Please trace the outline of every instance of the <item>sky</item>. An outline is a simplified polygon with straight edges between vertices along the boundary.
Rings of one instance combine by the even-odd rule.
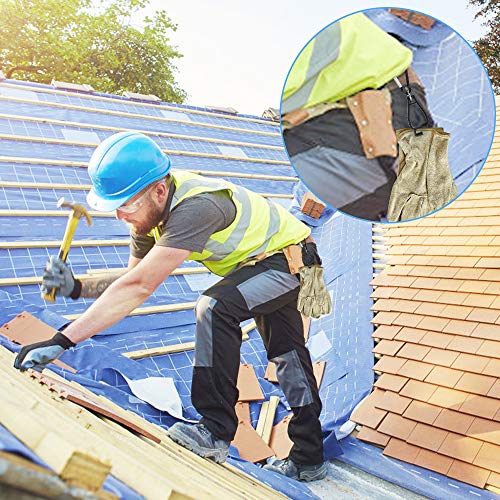
[[[259,115],[269,107],[279,108],[282,89],[288,70],[302,47],[319,31],[327,25],[345,15],[363,9],[386,6],[415,9],[433,16],[449,25],[469,41],[479,38],[485,31],[480,20],[474,21],[475,8],[468,6],[468,0],[401,0],[390,4],[372,0],[166,0],[151,0],[146,14],[163,9],[178,26],[178,30],[172,34],[171,40],[185,57],[177,61],[177,81],[188,94],[186,103],[198,106],[212,105],[233,107],[240,113]]]

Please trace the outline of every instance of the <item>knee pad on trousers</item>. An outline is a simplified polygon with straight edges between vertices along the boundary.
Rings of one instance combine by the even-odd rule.
[[[273,358],[270,361],[274,362],[277,366],[276,372],[279,383],[291,408],[302,407],[313,403],[313,396],[304,370],[296,350],[293,350],[281,355]]]

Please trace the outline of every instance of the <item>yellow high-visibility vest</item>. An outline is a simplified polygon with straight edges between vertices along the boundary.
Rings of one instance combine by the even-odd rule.
[[[401,73],[410,66],[412,59],[412,51],[384,31],[362,13],[357,13],[332,24],[319,33],[301,52],[293,65],[287,78],[283,95],[281,113],[285,114],[296,109],[308,108],[325,102],[334,102],[368,88],[379,88]]]
[[[296,218],[284,208],[251,191],[221,179],[212,180],[192,173],[180,171],[172,171],[171,175],[176,188],[172,201],[171,210],[184,199],[202,193],[219,191],[224,190],[228,192],[236,208],[235,220],[226,228],[211,235],[202,252],[192,252],[187,259],[198,261],[205,265],[209,270],[218,275],[224,276],[247,258],[256,256],[262,253],[280,250],[289,245],[298,243],[310,235],[311,229]],[[161,234],[161,228],[157,227],[150,233],[157,240]]]

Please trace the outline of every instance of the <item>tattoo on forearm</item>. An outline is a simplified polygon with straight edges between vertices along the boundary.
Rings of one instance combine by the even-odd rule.
[[[126,270],[120,272],[114,273],[107,273],[102,276],[98,277],[82,278],[82,288],[81,292],[80,297],[85,298],[97,298],[115,281],[124,274],[125,274]]]

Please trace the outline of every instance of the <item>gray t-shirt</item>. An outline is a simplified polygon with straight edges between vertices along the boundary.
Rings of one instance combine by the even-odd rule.
[[[236,215],[236,208],[228,192],[223,191],[204,193],[187,198],[182,201],[171,210],[169,217],[163,228],[162,235],[156,244],[162,246],[199,252],[203,250],[207,241],[211,235],[228,227],[233,221]],[[156,243],[153,237],[137,235],[132,233],[130,243],[131,256],[142,259]]]

